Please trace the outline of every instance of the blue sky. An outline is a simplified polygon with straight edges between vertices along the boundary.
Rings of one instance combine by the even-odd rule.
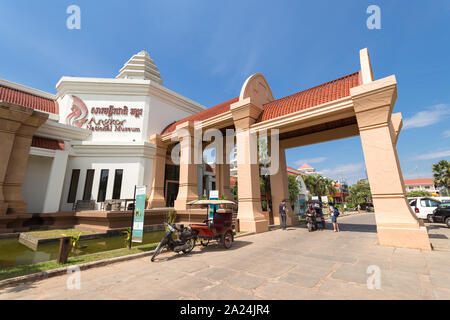
[[[436,1],[233,1],[184,0],[150,1],[55,1],[1,0],[0,77],[53,93],[60,76],[115,77],[122,65],[134,54],[145,48],[159,67],[165,86],[206,106],[211,106],[237,96],[245,79],[253,73],[262,72],[266,77],[277,99],[359,70],[359,49],[369,47],[376,79],[393,74],[397,75],[399,96],[394,112],[402,112],[406,125],[400,136],[398,151],[405,178],[431,177],[431,164],[441,159],[450,159],[450,26],[450,1]],[[345,178],[351,183],[365,176],[363,155],[359,137],[288,150],[287,155],[288,166],[297,167],[306,161],[331,178]],[[67,30],[66,25],[66,8],[73,4],[80,6],[82,15],[81,30]],[[366,27],[367,7],[376,3],[381,9],[382,30],[370,30]]]

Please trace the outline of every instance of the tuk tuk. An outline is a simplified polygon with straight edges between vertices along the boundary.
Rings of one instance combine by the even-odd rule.
[[[203,224],[191,224],[190,227],[196,233],[196,237],[199,239],[201,244],[206,247],[212,241],[216,241],[227,249],[231,248],[234,238],[235,233],[232,218],[232,210],[219,210],[216,208],[220,205],[235,205],[234,201],[224,200],[196,200],[188,203],[189,206],[200,205],[207,205],[207,219],[203,221]],[[210,215],[210,206],[212,206],[212,211]]]

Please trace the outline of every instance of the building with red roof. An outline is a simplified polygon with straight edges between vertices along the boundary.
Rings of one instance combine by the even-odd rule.
[[[439,193],[438,189],[435,186],[435,184],[434,179],[430,178],[420,178],[416,179],[405,179],[404,181],[406,189],[407,192],[418,191],[424,191],[428,192],[432,194],[435,193]]]

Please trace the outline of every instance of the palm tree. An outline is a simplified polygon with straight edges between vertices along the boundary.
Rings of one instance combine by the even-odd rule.
[[[320,200],[322,196],[335,194],[337,191],[335,187],[334,186],[334,181],[331,179],[326,178],[320,175],[309,175],[311,176],[307,176],[304,180],[306,186],[310,193],[314,195],[319,197]]]
[[[339,191],[335,188],[335,181],[331,179],[325,178],[324,179],[324,185],[326,192],[326,194],[331,195],[335,194]]]
[[[437,187],[445,187],[448,191],[450,188],[450,161],[444,160],[442,160],[437,163],[433,164],[432,168],[434,175],[434,180]]]

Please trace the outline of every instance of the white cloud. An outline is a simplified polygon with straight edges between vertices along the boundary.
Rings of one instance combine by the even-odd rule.
[[[418,112],[410,118],[406,118],[404,122],[404,129],[417,128],[429,126],[444,120],[446,115],[450,115],[450,107],[445,104],[439,104],[430,107],[423,111]]]
[[[415,157],[414,160],[426,160],[442,158],[450,157],[450,150],[445,150],[447,151],[442,151],[438,152],[425,154]]]
[[[443,136],[447,138],[449,138],[450,136],[450,130],[447,130],[443,132]]]
[[[297,166],[301,166],[306,163],[307,164],[311,164],[324,162],[324,161],[328,159],[325,157],[317,157],[315,158],[301,159],[295,162],[296,167]]]
[[[335,175],[333,176],[340,175],[351,175],[358,174],[362,172],[364,172],[364,164],[362,163],[356,163],[352,164],[348,164],[339,166],[334,168],[321,170],[321,172],[325,175]]]

